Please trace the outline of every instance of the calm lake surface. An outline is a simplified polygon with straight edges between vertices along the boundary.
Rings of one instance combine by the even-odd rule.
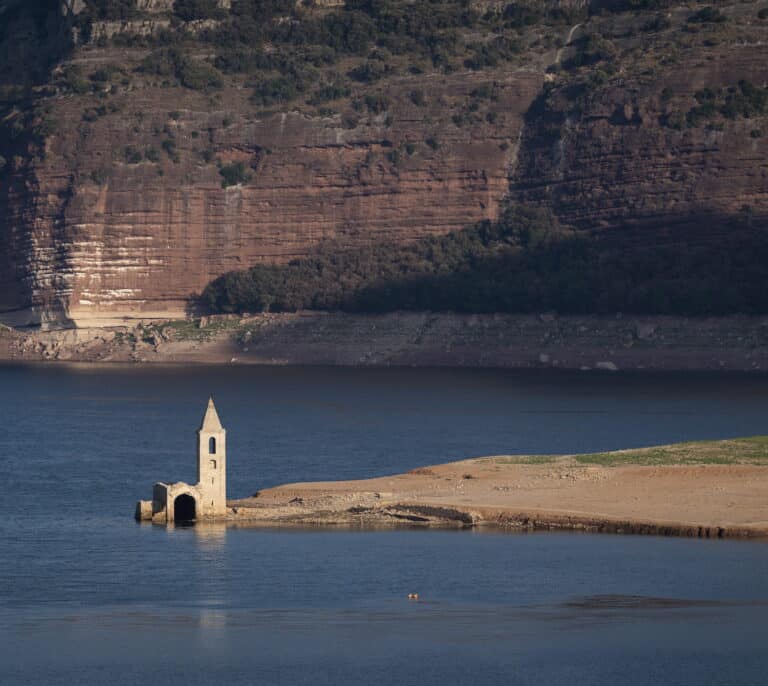
[[[169,685],[311,684],[315,686],[354,684],[442,685],[446,684],[681,685],[765,684],[768,679],[768,543],[562,534],[512,534],[440,531],[356,531],[225,529],[215,526],[168,529],[133,523],[134,501],[150,497],[154,480],[195,480],[195,434],[209,393],[213,393],[228,435],[229,495],[245,496],[262,487],[289,481],[364,477],[397,472],[427,464],[487,454],[585,452],[677,441],[768,433],[768,378],[724,375],[600,375],[453,370],[366,370],[309,368],[0,366],[0,684]],[[424,602],[408,603],[406,594],[418,591]]]

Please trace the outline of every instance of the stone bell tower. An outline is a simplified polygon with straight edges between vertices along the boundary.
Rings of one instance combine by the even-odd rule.
[[[211,396],[208,403],[207,409],[198,432],[198,478],[197,489],[200,495],[200,508],[202,516],[218,516],[226,514],[226,431],[222,426]]]

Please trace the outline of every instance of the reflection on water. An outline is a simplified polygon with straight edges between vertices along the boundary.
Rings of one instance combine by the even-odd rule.
[[[209,522],[196,522],[191,528],[201,548],[213,550],[222,550],[225,543],[227,532],[227,527],[225,523]]]
[[[435,531],[379,531],[229,528],[214,523],[171,528],[133,523],[133,505],[159,479],[195,479],[194,433],[205,398],[213,390],[227,433],[232,495],[244,495],[274,483],[318,479],[367,477],[480,454],[592,451],[689,439],[766,433],[768,379],[742,376],[587,376],[575,374],[522,374],[494,371],[176,368],[162,369],[62,367],[0,367],[0,453],[4,457],[0,493],[0,684],[127,686],[142,682],[208,686],[213,683],[331,686],[355,682],[427,686],[453,684],[686,685],[762,684],[768,663],[762,640],[768,629],[768,547],[765,543],[584,535]],[[409,592],[419,592],[420,602],[408,602]]]

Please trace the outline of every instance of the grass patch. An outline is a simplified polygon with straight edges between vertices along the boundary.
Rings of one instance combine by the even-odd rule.
[[[174,340],[181,341],[208,341],[223,331],[233,331],[239,328],[242,322],[237,318],[232,318],[220,319],[216,318],[207,320],[195,319],[175,320],[165,323],[161,328],[166,332],[170,334]]]
[[[562,456],[556,455],[513,455],[511,456],[499,456],[487,458],[483,458],[483,461],[501,465],[506,464],[514,464],[533,465],[548,464],[562,458]]]
[[[477,461],[501,465],[542,465],[570,459],[581,465],[596,465],[609,467],[635,465],[644,466],[677,465],[722,465],[739,464],[768,465],[768,436],[749,437],[712,441],[683,442],[664,446],[567,456],[563,455],[520,455],[487,457]]]
[[[684,442],[673,445],[631,450],[578,455],[573,456],[576,463],[606,466],[637,465],[692,465],[711,464],[715,465],[744,464],[768,465],[768,436],[757,436],[753,437],[713,441]]]

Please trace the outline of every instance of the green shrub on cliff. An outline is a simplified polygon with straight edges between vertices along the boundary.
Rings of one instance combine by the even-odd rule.
[[[135,18],[138,14],[137,4],[135,0],[86,0],[86,8],[91,18],[102,20],[129,20]]]
[[[611,12],[640,12],[664,9],[668,7],[672,4],[672,0],[597,0],[593,6],[593,10]]]
[[[360,12],[334,12],[318,20],[311,20],[291,25],[281,37],[287,42],[291,42],[295,44],[314,44],[326,46],[335,52],[343,54],[364,55],[372,44],[377,34],[377,27],[370,17]]]
[[[741,80],[736,87],[728,88],[721,110],[724,116],[728,118],[735,118],[739,116],[747,118],[763,114],[768,110],[768,88],[756,86],[745,80]]]
[[[217,0],[175,0],[173,7],[174,14],[182,20],[187,21],[215,19],[225,19],[228,15],[227,10],[218,6]]]
[[[138,164],[142,161],[143,157],[140,151],[136,150],[133,146],[127,146],[124,148],[123,155],[126,163],[131,165]]]
[[[60,75],[56,82],[59,87],[66,91],[77,94],[84,94],[90,92],[93,88],[93,84],[83,76],[81,68],[77,65],[66,65]]]
[[[546,213],[519,207],[509,207],[497,222],[483,221],[469,229],[404,245],[393,243],[350,249],[331,241],[309,256],[284,266],[262,265],[221,276],[206,287],[201,301],[214,312],[291,311],[299,309],[321,309],[359,311],[426,310],[472,312],[524,312],[554,310],[566,313],[591,313],[626,312],[695,315],[768,312],[768,294],[762,285],[768,278],[768,231],[758,229],[757,220],[735,219],[729,242],[648,242],[629,251],[612,236],[587,236],[565,229]]]
[[[737,85],[719,89],[704,88],[696,92],[694,96],[698,104],[688,111],[686,118],[688,126],[695,127],[706,123],[711,126],[713,121],[720,117],[731,119],[741,118],[748,119],[762,115],[768,112],[768,88],[756,86],[749,81],[741,80]]]
[[[354,80],[363,83],[373,83],[395,72],[391,66],[377,61],[369,60],[349,70],[348,75]]]
[[[343,79],[338,77],[324,84],[315,90],[308,103],[312,105],[318,105],[350,96],[351,92],[350,88]]]
[[[266,107],[278,104],[284,104],[290,102],[298,97],[305,87],[303,82],[281,76],[262,79],[256,82],[254,86],[254,91],[251,97],[251,102]]]
[[[93,169],[88,176],[88,177],[92,182],[99,186],[103,185],[107,182],[108,174],[106,170],[102,169]]]
[[[593,34],[589,34],[575,41],[577,49],[576,53],[562,64],[563,68],[567,70],[573,70],[585,66],[590,66],[602,62],[611,62],[617,57],[618,52],[614,44],[609,40],[599,35]]]
[[[247,171],[245,164],[240,161],[220,166],[219,172],[222,177],[222,187],[225,188],[232,186],[246,183],[250,180],[251,176]]]
[[[196,90],[203,90],[222,87],[223,83],[221,73],[209,63],[192,58],[177,48],[167,48],[153,52],[144,59],[138,69],[142,73],[177,79],[185,87]]]
[[[220,88],[223,84],[220,73],[211,64],[195,60],[187,59],[181,61],[177,66],[176,74],[182,85],[193,90],[203,90]]]
[[[688,18],[688,23],[699,23],[703,24],[714,23],[723,23],[727,21],[727,17],[722,12],[716,8],[709,6],[697,11]]]
[[[345,7],[321,13],[304,11],[301,4],[290,2],[258,2],[254,0],[239,0],[233,4],[231,17],[218,28],[205,33],[204,37],[219,47],[215,65],[223,70],[251,73],[271,69],[286,74],[276,61],[284,55],[302,53],[305,60],[314,66],[330,65],[345,57],[368,57],[372,50],[385,50],[393,55],[407,55],[413,65],[416,58],[428,58],[438,67],[447,69],[462,44],[458,28],[480,28],[480,17],[465,0],[436,0],[414,3],[385,0],[348,0]],[[393,73],[392,68],[370,61],[350,65],[351,78],[365,83],[374,82]],[[476,62],[479,64],[508,58],[510,39],[500,35],[487,47],[478,42]],[[269,56],[263,53],[264,45],[269,45]]]
[[[471,48],[473,54],[464,60],[464,66],[473,70],[477,70],[496,67],[511,60],[522,51],[522,47],[519,41],[514,38],[498,37],[490,41],[472,45]]]
[[[334,244],[327,244],[312,257],[295,261],[284,267],[258,265],[246,271],[229,274],[213,282],[206,288],[203,299],[212,310],[222,312],[257,311],[268,307],[276,311],[303,309],[387,309],[387,294],[390,282],[396,289],[400,279],[444,276],[464,271],[485,258],[522,249],[538,249],[569,234],[547,214],[515,207],[507,209],[499,223],[483,222],[468,230],[418,242],[413,246],[381,245],[358,250],[345,250]],[[436,300],[433,308],[426,306],[432,295],[423,290],[423,300],[408,298],[403,290],[390,302],[395,309],[425,305],[424,309],[440,309]],[[457,302],[457,309],[471,309],[477,305],[463,307]],[[377,290],[379,283],[383,290],[381,295]]]

